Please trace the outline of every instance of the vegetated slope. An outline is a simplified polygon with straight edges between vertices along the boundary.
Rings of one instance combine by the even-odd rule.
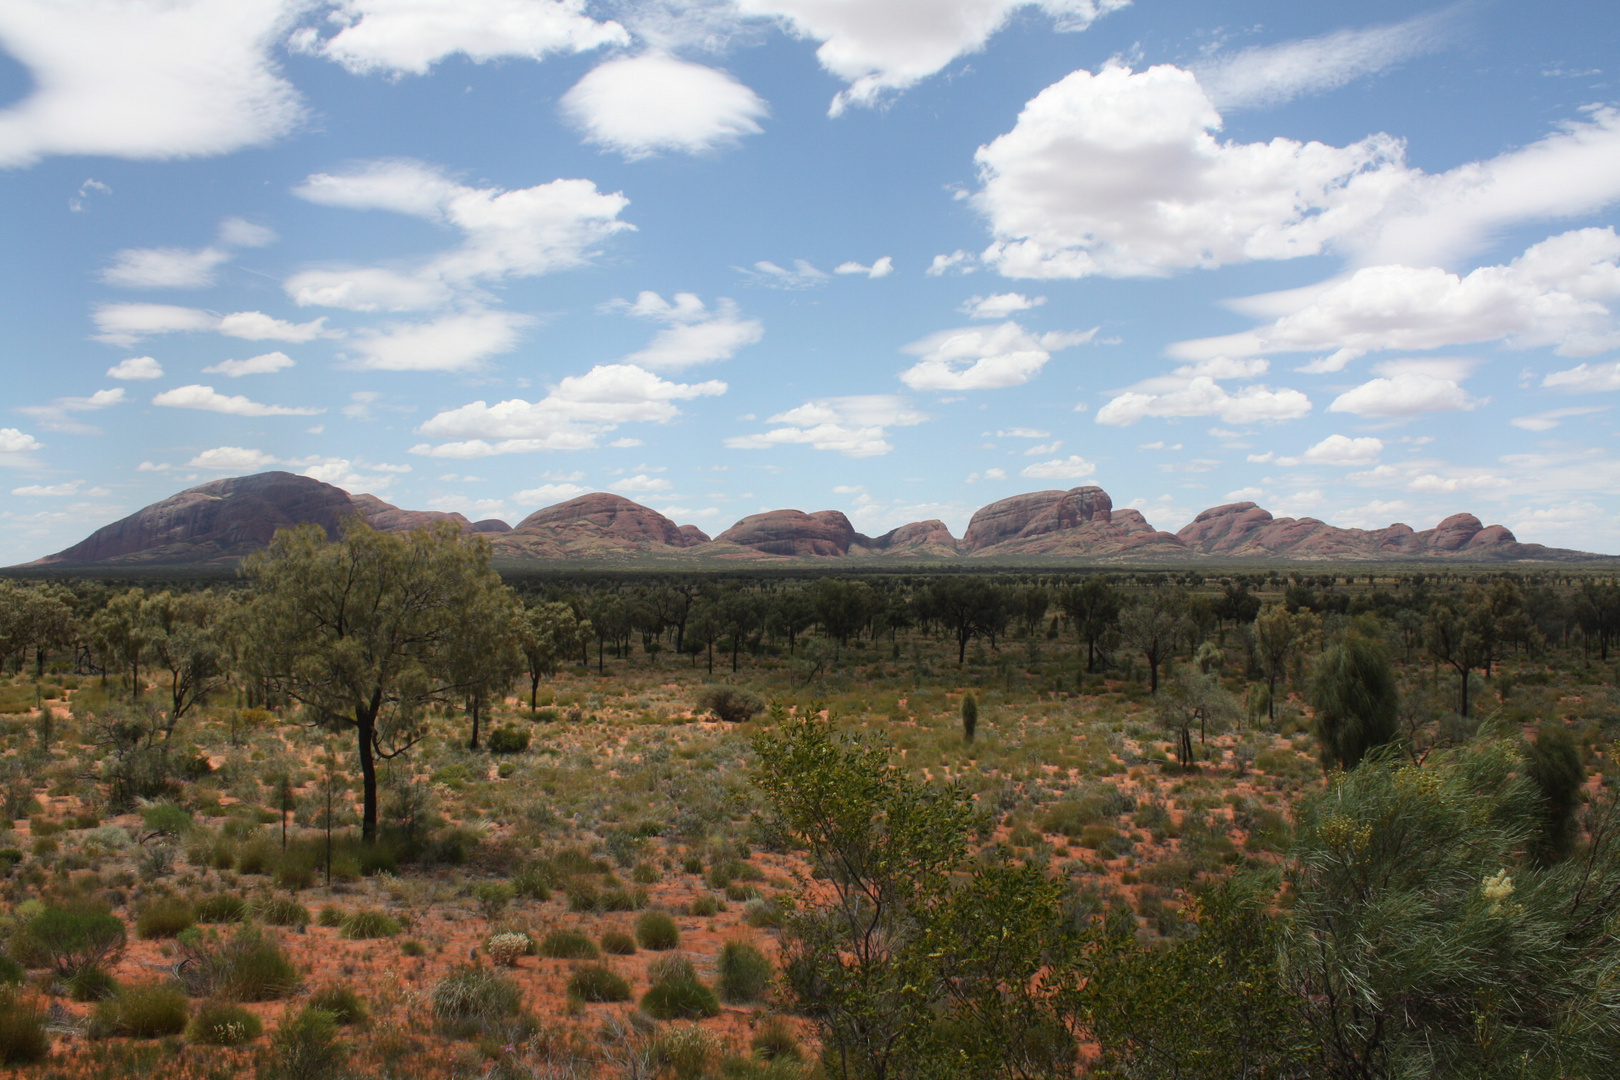
[[[356,513],[380,531],[402,531],[445,519],[491,539],[497,561],[507,564],[541,561],[775,561],[854,558],[948,560],[963,557],[997,561],[1194,562],[1205,560],[1336,561],[1590,562],[1611,557],[1518,542],[1509,529],[1461,512],[1422,532],[1400,523],[1376,530],[1338,528],[1314,518],[1277,518],[1250,501],[1210,508],[1175,534],[1155,529],[1136,509],[1115,509],[1108,493],[1096,485],[1015,495],[978,509],[960,541],[938,520],[909,523],[874,538],[858,532],[842,511],[775,510],[746,517],[715,537],[619,495],[597,492],[540,509],[512,527],[495,518],[474,523],[457,513],[403,510],[369,494],[352,495],[330,484],[283,471],[210,482],[181,492],[98,530],[79,544],[35,562],[39,566],[193,565],[234,561],[264,546],[279,527],[310,520],[334,536],[342,518]]]

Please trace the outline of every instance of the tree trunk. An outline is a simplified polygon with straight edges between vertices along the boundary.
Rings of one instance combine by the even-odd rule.
[[[376,708],[367,714],[357,709],[356,724],[363,795],[362,841],[367,844],[375,843],[378,831],[378,805],[376,768],[374,751]]]
[[[471,721],[471,736],[469,744],[469,749],[475,750],[479,749],[480,701],[478,694],[468,698],[467,708]]]

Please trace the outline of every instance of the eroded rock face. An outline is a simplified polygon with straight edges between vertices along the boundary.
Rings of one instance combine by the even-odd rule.
[[[439,521],[452,521],[463,532],[476,531],[470,521],[460,513],[435,511],[415,511],[405,510],[386,502],[370,493],[350,496],[355,509],[373,529],[388,532],[408,531],[427,526]]]
[[[838,511],[823,511],[809,514],[796,510],[778,510],[746,517],[715,538],[716,542],[735,544],[769,554],[794,557],[812,556],[825,557],[846,555],[858,536],[845,515]]]
[[[474,522],[471,526],[471,531],[476,533],[487,534],[510,532],[512,528],[505,520],[491,518]]]
[[[693,525],[681,525],[678,529],[681,542],[678,546],[687,547],[693,547],[711,542],[711,538],[699,528]]]
[[[100,529],[80,543],[40,560],[39,564],[72,565],[100,563],[127,564],[171,564],[204,563],[244,556],[267,545],[278,528],[311,521],[321,526],[329,537],[336,537],[340,520],[357,511],[347,491],[317,480],[284,472],[269,472],[251,476],[222,479],[188,489]]]
[[[901,548],[930,547],[955,548],[956,540],[942,521],[934,518],[927,521],[908,523],[871,540],[867,546],[876,550],[896,550]]]
[[[1456,514],[1444,520],[1434,529],[1417,532],[1400,522],[1379,530],[1344,529],[1313,518],[1275,518],[1252,503],[1237,503],[1206,510],[1177,534],[1194,550],[1204,554],[1241,558],[1284,557],[1299,559],[1367,559],[1446,556],[1464,552],[1477,557],[1538,557],[1533,546],[1519,545],[1511,532],[1500,525],[1485,528],[1473,514]]]
[[[1109,522],[1112,510],[1111,498],[1100,487],[1086,486],[1064,491],[1045,491],[1016,496],[994,502],[975,513],[963,538],[963,546],[975,551],[1016,539],[1022,539],[1073,528],[1091,521]]]
[[[593,493],[539,510],[525,518],[513,532],[533,532],[579,524],[594,526],[609,538],[636,544],[654,544],[685,546],[685,541],[675,523],[657,511],[620,496],[607,493]]]

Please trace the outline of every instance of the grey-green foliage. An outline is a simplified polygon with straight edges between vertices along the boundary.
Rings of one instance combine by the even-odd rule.
[[[1295,902],[1285,926],[1287,979],[1328,1062],[1324,1075],[1348,1078],[1594,1078],[1612,1076],[1620,1045],[1620,818],[1613,789],[1588,811],[1591,842],[1577,857],[1540,869],[1522,856],[1542,817],[1541,801],[1511,745],[1504,742],[1431,756],[1423,766],[1394,764],[1387,755],[1374,755],[1303,804],[1291,875]]]
[[[964,790],[924,783],[891,766],[887,749],[839,734],[832,722],[788,717],[775,708],[770,729],[755,741],[761,767],[757,782],[771,807],[773,831],[801,843],[824,882],[806,893],[784,920],[781,942],[782,988],[798,1009],[820,1027],[828,1075],[853,1078],[1073,1076],[1074,1043],[1058,1014],[1062,996],[1056,993],[1074,971],[1059,916],[1062,885],[1036,866],[970,865],[966,844],[975,812]]]
[[[1572,736],[1562,723],[1555,722],[1544,725],[1528,748],[1526,756],[1526,771],[1541,798],[1542,812],[1539,827],[1530,842],[1530,854],[1540,863],[1549,863],[1567,856],[1572,850],[1576,836],[1576,818],[1586,774],[1579,751]]]
[[[1316,724],[1325,762],[1346,769],[1354,768],[1371,749],[1392,742],[1398,734],[1399,697],[1388,655],[1382,644],[1354,630],[1326,649],[1316,666],[1308,697],[1316,713]]]

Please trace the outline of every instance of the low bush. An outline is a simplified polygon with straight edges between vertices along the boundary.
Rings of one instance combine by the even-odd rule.
[[[570,997],[583,1002],[595,1003],[629,1001],[632,995],[630,982],[604,965],[593,964],[583,966],[576,970],[567,982],[567,992]]]
[[[513,876],[511,883],[517,896],[543,902],[550,898],[551,889],[557,884],[557,873],[550,863],[541,861],[526,864]]]
[[[127,932],[123,922],[104,908],[91,906],[53,906],[47,907],[26,923],[13,946],[20,959],[38,958],[43,966],[51,966],[62,978],[68,978],[84,968],[92,966],[110,966],[122,953],[127,941]]]
[[[654,910],[643,913],[635,922],[635,937],[638,944],[643,948],[655,951],[664,951],[676,948],[679,944],[680,936],[679,930],[673,919],[666,912]]]
[[[352,987],[339,984],[321,988],[311,995],[308,1004],[331,1014],[338,1025],[345,1026],[363,1025],[370,1015],[364,1001]]]
[[[101,1002],[94,1011],[92,1031],[101,1036],[116,1035],[134,1038],[157,1038],[182,1033],[186,1028],[189,1010],[185,994],[179,987],[166,983],[126,984],[116,995]]]
[[[437,1024],[445,1034],[462,1037],[478,1034],[517,1014],[521,1004],[521,994],[516,984],[490,969],[475,965],[464,965],[456,968],[437,982],[431,994],[432,1010]]]
[[[40,1061],[48,1056],[50,1049],[50,1039],[46,1031],[46,1013],[30,1002],[24,1000],[13,991],[0,991],[0,1065],[11,1066],[30,1064]]]
[[[696,1025],[689,1024],[670,1028],[660,1034],[651,1047],[653,1059],[671,1072],[675,1080],[698,1080],[707,1073],[715,1053],[715,1040],[710,1034]]]
[[[337,1040],[337,1024],[332,1014],[316,1007],[307,1007],[290,1019],[284,1018],[272,1039],[272,1056],[269,1077],[273,1080],[325,1080],[338,1075],[347,1057],[347,1047]]]
[[[311,916],[308,909],[290,897],[271,895],[255,900],[248,908],[253,917],[266,925],[302,928],[310,922]]]
[[[372,909],[361,909],[350,914],[342,920],[341,928],[343,937],[353,940],[362,940],[397,936],[402,928],[399,921],[386,913]]]
[[[722,947],[717,964],[717,987],[722,1000],[732,1004],[743,1004],[757,1002],[763,999],[770,986],[774,971],[771,961],[754,945],[741,941],[729,941]]]
[[[26,969],[16,961],[0,953],[0,988],[15,985],[21,985],[26,982]]]
[[[655,1019],[667,1021],[681,1019],[702,1019],[718,1015],[721,1007],[713,990],[693,976],[669,978],[654,984],[643,996],[640,1003],[641,1009]]]
[[[634,955],[637,951],[637,947],[633,937],[623,931],[609,930],[603,933],[600,938],[600,947],[603,952],[612,955]]]
[[[301,976],[276,939],[251,924],[244,924],[228,940],[204,939],[198,931],[191,931],[180,939],[184,960],[180,976],[194,997],[214,997],[237,1002],[255,1002],[280,999],[289,996],[301,986]]]
[[[804,1052],[790,1025],[782,1017],[772,1016],[760,1024],[750,1042],[750,1048],[756,1056],[769,1061],[784,1060],[797,1062],[803,1060]]]
[[[197,903],[196,918],[199,923],[232,923],[241,922],[248,914],[248,905],[240,897],[229,894],[217,894],[206,897]]]
[[[342,909],[330,905],[320,909],[316,917],[317,924],[323,927],[334,928],[341,928],[347,915]]]
[[[515,966],[518,959],[530,952],[534,945],[527,934],[509,931],[492,935],[485,943],[485,951],[496,964],[503,966]]]
[[[117,995],[119,987],[118,981],[107,971],[96,964],[82,969],[65,981],[70,998],[77,1002],[98,1002]]]
[[[471,892],[480,909],[481,913],[486,920],[493,920],[502,913],[516,896],[516,888],[510,883],[498,881],[488,881],[475,884],[472,888]]]
[[[687,905],[687,913],[692,916],[703,917],[712,917],[723,909],[720,901],[713,896],[705,895],[695,899]]]
[[[512,725],[501,725],[488,733],[488,747],[493,754],[511,754],[520,753],[528,749],[531,739],[529,732]]]
[[[262,1023],[254,1014],[238,1005],[220,1002],[204,1002],[196,1011],[186,1029],[186,1037],[190,1042],[207,1045],[230,1047],[243,1045],[259,1037],[262,1032]]]
[[[711,713],[722,721],[737,723],[744,722],[766,710],[766,703],[763,698],[749,690],[726,686],[709,686],[701,689],[697,697],[698,708]]]
[[[182,898],[174,895],[161,895],[153,898],[145,903],[138,912],[135,925],[136,935],[142,939],[153,939],[172,938],[195,923],[196,913],[190,904]]]
[[[587,935],[573,931],[555,930],[548,933],[539,945],[540,956],[557,959],[582,959],[593,960],[599,957],[598,949]]]

